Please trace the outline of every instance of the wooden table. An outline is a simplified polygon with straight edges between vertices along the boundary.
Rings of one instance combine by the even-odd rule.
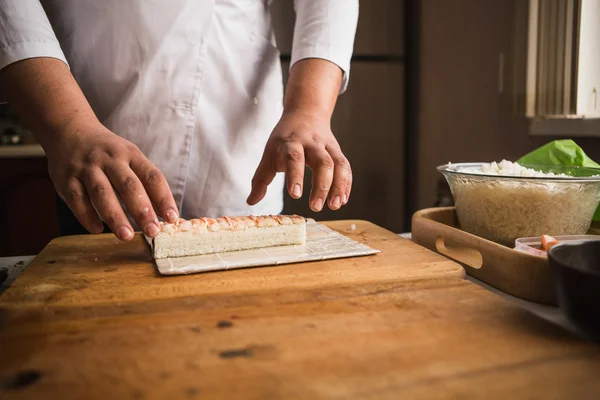
[[[158,276],[152,264],[149,251],[140,236],[128,244],[117,243],[112,236],[74,237],[55,240],[40,254],[0,299],[0,398],[152,399],[156,398],[333,399],[393,399],[510,398],[577,399],[600,398],[600,348],[583,342],[464,279],[462,267],[390,232],[360,220],[327,223],[331,227],[383,251],[375,256],[311,263],[171,277]]]

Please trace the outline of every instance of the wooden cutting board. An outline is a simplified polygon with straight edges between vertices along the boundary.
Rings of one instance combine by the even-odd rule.
[[[355,221],[328,222],[329,226],[381,251],[377,256],[169,277],[158,275],[142,237],[123,245],[110,236],[67,237],[52,242],[0,298],[0,398],[121,399],[201,398],[254,399],[333,399],[462,398],[467,393],[472,398],[589,398],[600,389],[600,351],[517,308],[462,278],[464,270],[445,258],[370,223]]]
[[[165,277],[159,275],[154,264],[149,248],[141,236],[128,243],[121,243],[111,235],[90,235],[66,237],[55,239],[35,258],[27,269],[0,298],[0,306],[12,305],[41,307],[134,301],[138,302],[162,299],[173,299],[212,293],[240,293],[280,288],[295,290],[332,284],[345,285],[357,283],[449,278],[464,278],[464,269],[457,264],[371,223],[360,221],[339,221],[326,224],[332,228],[357,241],[379,250],[378,254],[363,257],[237,270],[211,272],[199,275]]]

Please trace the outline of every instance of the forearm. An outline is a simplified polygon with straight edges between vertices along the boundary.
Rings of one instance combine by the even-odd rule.
[[[10,105],[30,129],[36,138],[44,148],[61,137],[77,130],[82,126],[90,124],[97,124],[98,120],[65,63],[55,58],[31,58],[14,63],[4,68],[0,73],[0,90],[6,97]]]
[[[330,118],[334,110],[343,76],[342,70],[335,64],[327,60],[314,58],[309,58],[298,61],[291,69],[286,89],[284,103],[284,112],[301,112],[323,117]]]

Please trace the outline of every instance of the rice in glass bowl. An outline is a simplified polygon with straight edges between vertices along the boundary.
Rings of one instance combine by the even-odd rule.
[[[513,247],[516,239],[523,237],[532,237],[544,235],[580,235],[588,232],[593,216],[600,202],[600,169],[582,167],[521,165],[504,160],[499,163],[473,163],[445,164],[436,169],[445,176],[453,195],[458,219],[462,229],[477,236],[508,246]]]

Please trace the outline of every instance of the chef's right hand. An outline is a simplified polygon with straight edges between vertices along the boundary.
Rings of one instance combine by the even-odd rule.
[[[119,239],[126,241],[133,237],[134,232],[117,196],[121,198],[137,224],[146,235],[153,237],[159,232],[157,214],[169,222],[174,222],[178,217],[177,207],[165,177],[144,155],[134,144],[118,136],[97,122],[89,126],[77,128],[75,132],[61,135],[60,139],[50,146],[45,146],[50,176],[58,193],[65,201],[81,224],[91,233],[101,233],[103,230],[102,219]]]

